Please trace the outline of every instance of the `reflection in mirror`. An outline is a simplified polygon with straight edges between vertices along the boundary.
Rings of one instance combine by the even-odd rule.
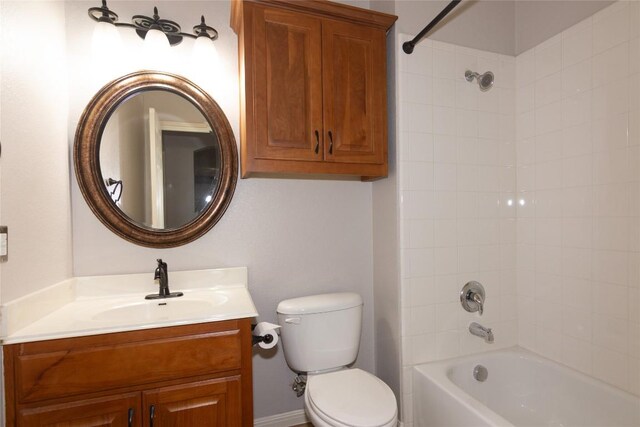
[[[218,138],[199,109],[186,99],[175,93],[159,90],[150,90],[137,93],[122,102],[110,116],[100,139],[100,167],[103,183],[113,202],[134,222],[155,229],[177,229],[195,219],[215,197],[221,176],[221,150]]]

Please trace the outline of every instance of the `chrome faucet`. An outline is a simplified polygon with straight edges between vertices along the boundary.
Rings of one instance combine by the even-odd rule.
[[[464,309],[469,312],[474,312],[478,311],[481,316],[484,310],[485,292],[483,287],[478,281],[471,281],[465,284],[460,294],[461,303]]]
[[[162,261],[162,259],[157,259],[158,265],[155,270],[154,279],[159,281],[159,294],[151,294],[146,296],[145,299],[158,299],[171,298],[183,296],[183,292],[177,292],[171,293],[169,289],[168,278],[168,270],[167,263]]]
[[[491,328],[487,328],[481,325],[476,322],[472,322],[469,326],[469,330],[471,334],[482,338],[488,343],[494,343],[494,336]]]

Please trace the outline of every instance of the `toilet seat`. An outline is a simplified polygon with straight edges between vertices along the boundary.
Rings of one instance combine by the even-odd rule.
[[[383,381],[371,374],[359,369],[347,369],[328,373],[308,376],[305,395],[305,406],[311,417],[318,424],[325,423],[326,426],[341,427],[382,427],[395,426],[397,422],[397,406],[395,397],[392,391]]]

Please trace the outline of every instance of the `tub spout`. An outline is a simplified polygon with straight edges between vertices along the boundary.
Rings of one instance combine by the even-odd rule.
[[[487,328],[481,325],[476,322],[472,322],[469,326],[469,330],[471,334],[482,338],[488,343],[494,343],[494,336],[491,328]]]

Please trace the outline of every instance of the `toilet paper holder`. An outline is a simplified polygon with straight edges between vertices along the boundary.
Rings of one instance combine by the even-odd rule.
[[[252,346],[254,346],[262,342],[266,343],[264,344],[269,344],[273,342],[274,338],[272,334],[264,334],[266,335],[258,336],[252,335]],[[252,330],[255,329],[255,325],[252,325]]]
[[[280,325],[275,324],[267,322],[261,322],[255,325],[252,325],[252,346],[258,345],[264,349],[268,349],[273,348],[277,344],[278,340],[277,329],[279,329]]]

